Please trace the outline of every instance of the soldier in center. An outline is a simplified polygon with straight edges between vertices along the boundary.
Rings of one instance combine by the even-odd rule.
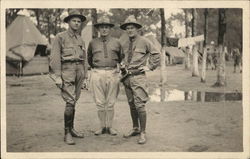
[[[130,112],[133,124],[133,129],[126,134],[124,134],[124,138],[128,138],[132,136],[140,135],[138,142],[138,144],[142,144],[146,143],[146,112],[145,105],[148,100],[148,94],[146,90],[146,72],[153,70],[159,65],[160,59],[160,53],[151,42],[147,39],[139,35],[138,31],[143,27],[139,24],[133,16],[129,16],[126,20],[125,23],[120,26],[121,29],[125,30],[128,36],[127,40],[125,42],[123,41],[122,45],[125,56],[123,61],[124,65],[121,69],[125,69],[128,74],[127,78],[123,78],[123,82],[128,101],[130,108]]]
[[[88,61],[91,68],[91,79],[90,84],[92,89],[94,100],[97,106],[97,112],[100,123],[100,129],[96,130],[94,135],[99,135],[104,133],[108,133],[112,135],[117,135],[117,131],[113,128],[112,129],[112,124],[114,116],[114,105],[116,101],[118,95],[119,89],[119,66],[122,59],[122,49],[121,45],[118,40],[110,36],[110,32],[112,27],[114,27],[114,24],[110,23],[109,17],[103,16],[94,25],[97,29],[100,35],[100,37],[92,40],[89,45],[88,50]]]

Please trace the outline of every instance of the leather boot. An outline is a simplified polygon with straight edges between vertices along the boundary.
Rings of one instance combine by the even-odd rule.
[[[98,129],[97,132],[96,130],[94,134],[97,135],[104,134],[106,131],[106,112],[103,110],[98,110],[97,114],[98,112],[98,116],[100,123],[100,129]]]
[[[106,125],[107,129],[107,133],[111,135],[117,135],[118,132],[113,128],[112,127],[114,115],[114,110],[107,110],[106,113],[107,119],[106,117],[107,120]]]
[[[130,110],[131,118],[132,118],[133,128],[139,128],[139,121],[138,112],[135,107],[133,103],[133,105],[129,104],[132,106],[130,106]]]
[[[73,139],[72,140],[72,136],[70,132],[70,128],[65,128],[65,133],[64,140],[66,144],[71,145],[75,145],[75,143]]]
[[[127,133],[123,135],[124,138],[128,138],[134,136],[136,136],[140,134],[140,132],[139,128],[134,128]]]
[[[72,138],[71,131],[71,127],[73,116],[73,109],[75,108],[71,107],[73,106],[67,103],[66,106],[64,114],[64,122],[65,134],[64,139],[65,143],[70,145],[74,145],[75,143]]]
[[[127,138],[138,135],[140,134],[139,125],[138,117],[138,113],[133,102],[131,102],[130,104],[129,102],[130,108],[130,113],[132,120],[133,125],[133,129],[129,131],[129,132],[123,135],[126,139]]]
[[[71,133],[72,137],[80,138],[84,138],[84,134],[77,132],[74,128],[74,123],[75,113],[75,109],[73,109],[72,121],[71,126]]]
[[[141,131],[140,136],[138,142],[138,144],[145,144],[146,142],[146,135],[145,131],[146,127],[146,111],[141,111],[143,112],[139,112],[139,116],[140,126]]]

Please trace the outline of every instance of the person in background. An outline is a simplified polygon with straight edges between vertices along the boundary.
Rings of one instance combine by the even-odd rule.
[[[241,54],[238,48],[234,48],[232,52],[232,56],[234,61],[234,71],[232,72],[236,73],[236,67],[238,66],[241,74],[242,70],[242,59]]]

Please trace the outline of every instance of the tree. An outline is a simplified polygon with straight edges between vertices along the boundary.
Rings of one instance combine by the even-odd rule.
[[[163,88],[166,81],[166,76],[165,67],[166,69],[165,59],[166,55],[165,55],[166,39],[166,24],[165,17],[164,8],[162,8],[160,9],[161,23],[161,44],[162,48],[161,55],[161,85]],[[161,100],[164,101],[165,95],[163,92],[162,94],[164,94],[164,96],[161,96]]]
[[[191,16],[188,10],[189,9],[184,9],[185,17],[185,36],[186,38],[191,37],[190,21],[189,16]],[[186,47],[186,51],[185,64],[185,69],[190,69],[190,48]]]
[[[197,45],[193,45],[193,63],[192,72],[192,76],[199,76],[198,63],[198,50]],[[193,37],[197,35],[197,13],[196,9],[192,9],[192,35]]]
[[[218,34],[218,38],[219,56],[219,61],[217,75],[217,82],[213,85],[217,87],[226,86],[226,82],[225,67],[225,51],[223,49],[225,33],[226,33],[226,23],[227,25],[226,18],[226,9],[219,9],[219,19],[218,21],[219,25],[218,30],[219,30]]]
[[[201,82],[205,83],[206,81],[206,67],[207,51],[206,45],[208,33],[208,9],[205,9],[204,12],[204,40],[203,44],[204,48],[203,50],[202,65],[202,71],[201,78]]]
[[[6,28],[12,23],[17,16],[17,13],[22,9],[6,9]]]
[[[91,9],[92,24],[94,24],[98,23],[97,22],[97,10],[95,9]],[[93,39],[98,37],[98,32],[96,28],[93,26],[95,25],[93,25],[92,32],[92,37]]]

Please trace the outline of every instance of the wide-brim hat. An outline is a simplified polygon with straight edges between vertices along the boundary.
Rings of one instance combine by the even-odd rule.
[[[69,15],[68,16],[64,18],[64,22],[67,23],[71,18],[76,17],[80,18],[82,23],[83,22],[86,20],[86,17],[81,14],[78,10],[74,9],[73,9],[69,11]]]
[[[126,27],[129,25],[133,25],[137,27],[138,29],[142,28],[142,25],[138,22],[136,20],[134,16],[129,16],[125,21],[120,27],[121,29],[126,30]]]
[[[104,16],[98,19],[96,24],[94,24],[94,27],[98,28],[99,26],[103,25],[107,25],[111,27],[114,27],[114,24],[111,23],[109,18]]]

